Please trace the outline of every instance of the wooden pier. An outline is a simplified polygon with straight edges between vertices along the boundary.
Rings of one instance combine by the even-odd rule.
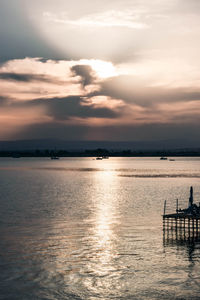
[[[199,239],[200,237],[200,204],[198,207],[197,205],[193,203],[193,189],[191,186],[190,191],[189,203],[188,208],[184,209],[179,209],[178,206],[178,199],[177,202],[176,213],[168,214],[166,214],[166,200],[164,204],[163,223],[163,237],[169,239],[169,238],[182,239],[186,240],[187,239]]]

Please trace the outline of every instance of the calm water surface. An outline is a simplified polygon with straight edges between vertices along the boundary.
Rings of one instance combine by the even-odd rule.
[[[200,201],[200,158],[178,158],[174,161],[161,161],[157,158],[111,158],[107,160],[97,161],[91,158],[66,158],[54,161],[47,158],[37,159],[7,159],[0,159],[0,299],[87,299],[91,300],[104,299],[200,299],[200,243],[167,240],[163,240],[162,223],[163,202],[167,199],[168,209],[173,209],[175,205],[175,199],[179,198],[181,207],[187,206],[190,185],[194,186],[195,203]]]

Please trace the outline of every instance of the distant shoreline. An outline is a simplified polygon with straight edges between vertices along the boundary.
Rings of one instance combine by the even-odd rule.
[[[162,151],[158,150],[121,150],[122,151],[115,150],[99,149],[101,148],[94,150],[73,151],[61,150],[24,150],[0,151],[0,157],[10,157],[14,158],[27,157],[47,157],[51,158],[52,156],[63,157],[100,157],[104,156],[111,157],[200,157],[200,150],[166,150]]]

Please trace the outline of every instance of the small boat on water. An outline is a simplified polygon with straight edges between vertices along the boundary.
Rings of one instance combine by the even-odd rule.
[[[56,156],[51,156],[51,159],[54,160],[58,160],[60,158]]]
[[[102,160],[104,158],[100,157],[96,157],[96,160]]]
[[[167,160],[169,158],[165,157],[160,157],[160,160]]]
[[[21,158],[20,154],[14,154],[13,153],[12,158]]]

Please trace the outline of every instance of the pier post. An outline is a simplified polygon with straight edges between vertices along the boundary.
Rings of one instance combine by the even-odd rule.
[[[190,239],[190,218],[188,218],[188,235]]]
[[[167,235],[169,235],[169,218],[167,218]]]
[[[165,217],[163,215],[163,233],[165,236]]]
[[[198,219],[196,219],[196,238],[198,238]]]
[[[163,215],[167,214],[166,213],[166,199],[164,202],[164,210]]]
[[[180,230],[181,240],[183,237],[183,219],[181,217],[180,222]]]
[[[184,218],[184,240],[185,238],[185,216]]]
[[[176,211],[178,214],[178,199],[176,199]]]
[[[192,237],[194,238],[195,237],[194,230],[194,218],[192,218]]]

